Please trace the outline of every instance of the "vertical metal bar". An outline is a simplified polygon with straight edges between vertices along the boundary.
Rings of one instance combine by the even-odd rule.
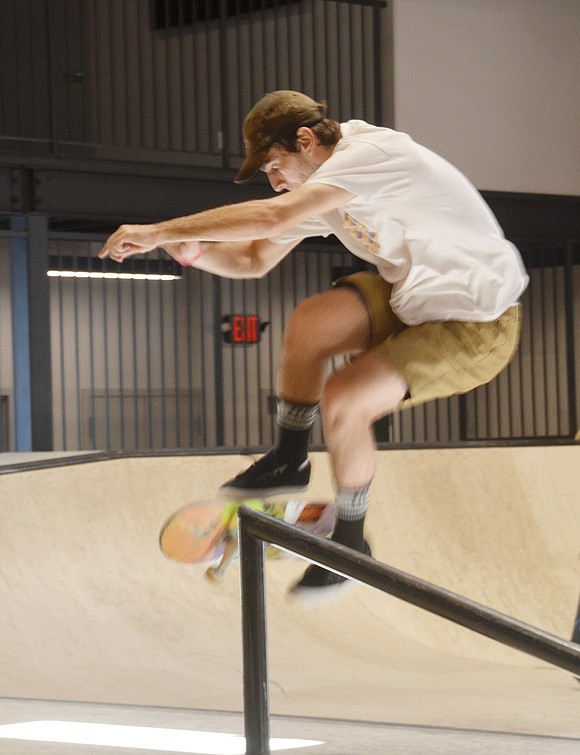
[[[135,8],[137,33],[133,35],[134,45],[134,52],[137,63],[136,68],[138,80],[135,87],[139,94],[139,112],[135,115],[138,119],[138,127],[136,130],[136,135],[138,132],[138,140],[136,144],[132,142],[130,146],[135,146],[143,148],[147,147],[146,131],[145,124],[146,120],[145,115],[145,104],[143,66],[143,49],[144,45],[141,39],[143,26],[141,18],[141,12],[142,4],[138,2]]]
[[[507,438],[514,438],[516,435],[516,424],[514,420],[515,414],[514,380],[515,371],[513,363],[507,367],[507,385],[506,390],[507,412]],[[519,349],[514,358],[519,361]],[[519,434],[521,435],[521,430]]]
[[[8,337],[8,342],[6,346],[4,344],[4,334],[2,326],[3,321],[3,317],[6,312],[4,308],[5,304],[10,305],[11,294],[9,288],[4,302],[0,302],[0,454],[9,450],[10,442],[9,438],[5,439],[5,435],[4,431],[9,427],[9,415],[6,411],[5,398],[2,394],[2,386],[4,383],[4,371],[1,366],[6,365],[11,357],[8,356],[8,350],[12,355],[12,338]],[[10,275],[10,267],[4,269],[4,258],[3,249],[0,249],[0,265],[2,269],[2,273],[8,272]],[[0,111],[2,102],[0,97]]]
[[[251,415],[255,414],[250,409],[250,405],[249,370],[249,347],[244,344],[243,349],[244,377],[244,404],[245,426],[245,436],[244,445],[251,445]],[[242,289],[242,314],[248,315],[247,298],[247,281],[241,281]],[[259,385],[259,381],[253,380],[253,388],[256,389]],[[258,406],[259,404],[259,392],[258,394]]]
[[[119,422],[119,444],[121,450],[125,449],[126,442],[125,431],[125,412],[124,391],[125,379],[123,366],[124,352],[123,336],[125,319],[122,303],[125,299],[121,291],[121,285],[127,282],[117,279],[116,284],[116,299],[118,329],[117,342],[118,377],[119,391],[118,402],[119,408],[118,412]]]
[[[159,137],[159,124],[158,105],[159,101],[158,92],[158,83],[157,78],[158,68],[157,61],[159,52],[158,35],[153,35],[150,58],[150,71],[149,71],[151,91],[151,110],[153,123],[152,142],[152,148],[156,150],[160,148]],[[142,110],[141,118],[143,118],[145,114]]]
[[[45,0],[46,16],[47,21],[46,26],[46,34],[48,77],[48,98],[47,96],[50,122],[50,137],[52,153],[59,154],[59,139],[57,115],[58,108],[57,101],[57,91],[56,76],[53,51],[54,45],[53,29],[55,28],[55,24],[51,22],[51,4],[50,0]]]
[[[75,278],[71,280],[73,292],[74,330],[73,347],[75,371],[75,384],[76,410],[77,444],[76,448],[80,449],[84,448],[82,434],[81,420],[82,416],[81,393],[80,343],[79,330],[80,319],[78,290],[79,286],[79,280]],[[73,267],[76,268],[76,262],[73,254]]]
[[[159,311],[159,349],[160,353],[159,364],[160,377],[159,375],[161,397],[160,395],[161,419],[161,448],[167,448],[167,408],[166,393],[167,389],[166,380],[166,353],[164,333],[165,329],[164,282],[159,280],[157,283]]]
[[[103,447],[110,450],[111,446],[110,407],[109,363],[109,342],[108,325],[109,321],[108,306],[108,282],[103,280],[101,289],[102,293],[103,313],[103,364],[104,410],[103,441]],[[90,244],[87,244],[89,251],[90,255]]]
[[[87,293],[88,305],[87,309],[88,329],[89,375],[90,401],[92,421],[91,434],[91,445],[92,449],[97,449],[97,428],[98,424],[97,419],[96,393],[95,378],[96,371],[95,366],[95,338],[93,316],[94,309],[93,294],[93,281],[90,277],[86,282],[87,286]]]
[[[231,377],[228,383],[228,392],[231,397],[233,420],[233,437],[229,442],[236,446],[240,446],[239,437],[239,424],[238,419],[239,415],[237,397],[237,386]],[[238,362],[238,358],[237,349],[231,344],[227,351],[229,357],[228,361],[229,365],[228,375],[233,376],[238,372],[237,366]],[[230,313],[234,313],[238,310],[235,304],[234,290],[235,281],[229,281],[225,284],[229,293],[229,303],[227,309]]]
[[[179,93],[180,107],[180,132],[181,136],[180,143],[180,150],[186,152],[188,143],[187,134],[188,124],[186,116],[185,96],[186,88],[186,77],[185,72],[186,70],[184,56],[184,39],[186,27],[186,23],[184,17],[184,7],[180,4],[179,13],[178,42]],[[193,19],[191,22],[191,32],[193,35]]]
[[[14,36],[16,43],[13,48],[13,54],[15,62],[15,77],[17,85],[17,104],[15,109],[16,113],[16,133],[21,136],[24,132],[23,123],[23,102],[21,93],[25,92],[26,88],[23,84],[21,79],[22,69],[21,59],[20,28],[18,10],[19,12],[18,4],[13,3]]]
[[[28,270],[30,355],[31,372],[30,376],[32,431],[32,450],[38,451],[53,450],[53,443],[52,373],[51,364],[50,314],[50,281],[47,275],[49,262],[48,221],[44,216],[30,214],[28,218]]]
[[[74,111],[72,106],[71,95],[71,81],[70,77],[72,72],[70,66],[71,61],[70,46],[70,41],[71,33],[69,27],[71,20],[71,12],[68,6],[67,0],[62,0],[63,6],[61,9],[62,13],[62,32],[59,36],[59,47],[63,50],[64,66],[64,79],[61,71],[61,82],[63,79],[66,83],[63,94],[64,106],[60,112],[64,115],[66,112],[65,120],[62,126],[62,131],[61,138],[65,141],[71,141],[72,137],[71,119]]]
[[[30,360],[30,341],[27,261],[28,251],[26,238],[10,238],[10,279],[12,322],[14,393],[15,415],[15,451],[32,451],[31,369]],[[22,216],[10,217],[10,229],[16,231],[26,231],[26,218]]]
[[[274,343],[273,302],[274,298],[272,289],[273,285],[273,281],[270,275],[267,280],[268,302],[268,309],[270,325],[268,329],[269,339],[269,395],[277,395],[274,353],[275,346]],[[270,435],[265,444],[270,445],[275,442],[276,418],[276,410],[270,417]]]
[[[237,117],[240,124],[243,122],[244,114],[244,108],[243,104],[245,91],[245,87],[242,84],[241,72],[249,66],[250,70],[249,81],[249,97],[253,100],[253,84],[255,64],[255,59],[253,55],[248,59],[245,54],[245,45],[241,45],[240,5],[239,0],[236,0],[234,10],[234,20],[233,24],[235,28],[235,54],[236,62],[235,67],[236,75],[235,88],[237,103]],[[249,41],[248,46],[252,50],[251,37],[251,28],[248,29]],[[251,13],[249,13],[248,20],[251,25]],[[230,22],[230,29],[232,26],[232,22]]]
[[[519,389],[519,412],[520,434],[523,437],[526,433],[525,413],[524,409],[525,405],[524,384],[524,358],[523,343],[524,337],[527,341],[528,326],[528,318],[527,316],[522,324],[522,341],[518,353],[518,373],[517,377]],[[526,292],[524,292],[525,304],[523,309],[524,315],[531,311],[529,295],[530,287],[532,283],[531,278],[531,270],[527,269],[530,276],[530,283]]]
[[[274,67],[274,89],[281,89],[280,68],[278,57],[278,51],[280,48],[280,25],[278,21],[278,0],[274,0],[274,6],[272,11],[274,22],[274,47],[276,64]]]
[[[0,116],[2,116],[0,120],[0,133],[7,135],[9,131],[7,123],[7,117],[8,103],[6,89],[7,91],[7,78],[5,56],[4,48],[3,47],[4,35],[0,35]],[[3,17],[4,15],[4,8],[0,4],[0,25],[6,30],[6,23]]]
[[[306,88],[306,92],[315,99],[319,99],[318,90],[318,77],[316,48],[317,26],[316,21],[315,0],[303,0],[301,7],[303,29],[302,33],[308,44],[307,51],[308,49],[304,70],[304,83]]]
[[[566,273],[566,260],[560,258],[560,249],[558,248],[554,251],[555,257],[552,268],[551,305],[552,303],[554,355],[556,387],[555,394],[555,411],[556,435],[562,435],[566,434],[561,425],[560,419],[561,415],[560,409],[564,398],[560,389],[562,372],[562,356],[560,346],[559,312],[561,311],[562,298],[565,300],[565,296],[560,296],[560,272],[564,277]],[[563,326],[566,330],[566,321]]]
[[[101,141],[101,122],[100,113],[101,109],[99,101],[99,59],[95,45],[90,45],[91,55],[91,70],[90,74],[91,84],[91,99],[94,99],[94,105],[90,104],[91,118],[91,129],[89,141],[97,143]],[[99,32],[98,15],[95,0],[90,4],[90,15],[93,33],[95,39],[99,38]]]
[[[196,142],[196,150],[201,153],[201,136],[202,128],[200,128],[200,116],[206,109],[209,114],[209,129],[210,133],[218,133],[221,128],[222,132],[225,124],[221,123],[216,127],[214,123],[214,107],[212,93],[213,92],[211,70],[212,67],[209,63],[210,57],[209,52],[205,55],[206,88],[208,99],[207,108],[203,108],[197,89],[194,93],[194,101],[195,113],[199,115],[196,119],[196,131],[198,135]],[[211,50],[210,35],[209,0],[204,0],[205,26],[205,51]],[[212,145],[211,138],[207,144],[207,153],[212,153]],[[194,69],[197,70],[195,62],[195,44],[193,45],[194,65]],[[217,87],[219,92],[224,92],[223,87]],[[220,55],[220,66],[223,66],[223,59]],[[221,67],[219,77],[221,84]]]
[[[139,415],[140,411],[139,392],[139,381],[138,346],[139,342],[138,337],[137,323],[136,300],[135,294],[137,285],[135,280],[131,280],[131,313],[132,331],[133,381],[134,431],[133,449],[139,449]]]
[[[333,18],[334,24],[333,34],[335,39],[335,45],[333,51],[335,55],[332,68],[335,73],[335,88],[333,98],[336,102],[337,112],[341,114],[340,120],[347,120],[351,116],[344,110],[344,99],[342,95],[342,60],[340,48],[340,39],[341,33],[340,18],[341,8],[336,2],[332,6],[334,14]],[[328,83],[330,89],[330,79]]]
[[[175,149],[173,135],[173,118],[172,116],[176,106],[175,102],[170,107],[171,94],[170,96],[172,75],[170,73],[171,69],[170,40],[170,30],[173,19],[171,19],[168,9],[168,4],[166,0],[166,20],[163,38],[164,47],[165,79],[164,87],[165,95],[164,111],[166,114],[167,138],[165,148],[171,150]],[[176,33],[180,34],[179,27]]]
[[[355,10],[352,5],[348,5],[348,46],[349,68],[350,107],[350,117],[354,118],[357,114],[356,103],[356,98],[359,87],[356,83],[355,62],[354,50],[355,46],[354,42],[355,32],[354,14]],[[360,16],[363,9],[357,6],[356,11]]]
[[[264,66],[255,65],[254,55],[249,60],[250,69],[249,84],[249,93],[250,101],[254,102],[256,98],[255,93],[258,88],[256,85],[257,69],[263,70]],[[248,49],[254,49],[253,41],[255,26],[255,16],[250,2],[247,11],[247,22],[248,44]],[[236,34],[239,42],[240,27],[239,20],[240,14],[239,3],[236,3]],[[238,96],[241,92],[241,82],[239,77],[242,67],[238,66]],[[239,96],[239,109],[243,111],[243,97]],[[244,114],[240,111],[240,124],[243,120]],[[264,53],[262,49],[262,60],[264,60]]]
[[[239,534],[240,544],[243,658],[244,724],[246,743],[246,755],[270,755],[269,736],[268,669],[265,589],[264,542],[248,534],[242,520],[240,520]]]
[[[202,422],[202,445],[209,445],[209,433],[214,424],[208,419],[211,415],[210,404],[215,407],[217,394],[215,387],[215,381],[210,381],[213,386],[213,393],[209,401],[207,389],[206,390],[209,358],[205,340],[200,335],[205,332],[205,313],[208,308],[206,302],[208,298],[211,306],[212,298],[209,288],[203,281],[210,279],[210,275],[196,270],[197,282],[196,292],[199,289],[199,294],[192,298],[198,302],[199,334],[199,349],[200,353],[199,376],[201,391],[199,405],[199,411]],[[216,445],[215,437],[212,444]]]
[[[261,347],[261,333],[258,329],[258,336],[260,339],[256,352],[256,373],[258,377],[257,382],[258,409],[257,414],[258,429],[257,438],[257,443],[261,444],[264,411],[263,395],[262,356],[263,351]],[[262,282],[259,279],[254,286],[254,311],[258,317],[258,328],[260,328],[262,318],[261,317],[260,297],[259,294]]]
[[[106,91],[109,98],[110,112],[109,120],[110,130],[110,144],[117,146],[117,128],[116,93],[118,86],[115,75],[115,68],[116,44],[118,31],[115,26],[112,16],[112,5],[111,0],[108,0],[105,11],[107,28],[108,56],[107,62],[108,66],[108,80],[105,86]]]
[[[180,327],[181,320],[179,316],[180,308],[178,298],[182,288],[172,287],[172,324],[173,358],[174,370],[173,375],[174,405],[175,417],[174,442],[177,448],[182,448],[182,440],[181,413],[180,374],[181,355],[180,348],[180,336],[181,332]]]
[[[79,71],[82,72],[82,95],[81,99],[82,105],[81,128],[81,138],[83,142],[91,141],[89,131],[89,125],[87,116],[89,111],[88,86],[88,78],[87,74],[88,70],[88,62],[86,50],[86,34],[84,30],[87,26],[87,9],[84,3],[79,10],[77,21],[77,28],[76,32],[79,38]]]
[[[31,60],[31,76],[32,80],[29,93],[30,95],[29,101],[32,108],[32,115],[31,126],[32,134],[36,137],[41,135],[41,129],[38,129],[38,123],[37,118],[41,111],[42,105],[37,104],[37,87],[34,85],[36,76],[34,60]],[[31,29],[31,23],[30,21],[32,8],[30,1],[26,5],[26,13],[28,28]],[[30,30],[31,45],[34,46],[38,41]]]
[[[129,72],[130,68],[129,59],[129,55],[133,55],[138,48],[128,44],[121,44],[122,51],[121,60],[123,68],[123,89],[122,94],[124,107],[125,129],[125,138],[123,146],[128,147],[131,145],[131,121],[134,110],[131,104],[129,92],[133,88],[132,84],[129,80]],[[136,32],[131,28],[135,22],[133,18],[133,23],[127,22],[127,18],[129,7],[129,3],[123,3],[122,7],[119,11],[119,21],[118,26],[121,30],[121,39],[124,40],[140,36],[140,31]]]
[[[230,135],[228,111],[228,105],[231,94],[230,90],[228,66],[227,31],[227,0],[220,0],[219,37],[219,48],[220,52],[219,59],[220,70],[221,114],[221,120],[220,129],[222,133],[222,167],[228,169],[231,165],[231,154]]]
[[[548,404],[549,406],[548,374],[546,368],[546,360],[547,340],[546,329],[547,325],[546,320],[546,306],[547,298],[546,283],[547,273],[546,250],[542,248],[541,255],[541,272],[540,299],[542,303],[542,315],[540,325],[540,349],[542,369],[542,394],[537,397],[542,398],[543,432],[544,437],[549,435],[549,427]]]
[[[265,62],[269,60],[269,36],[266,29],[266,17],[264,0],[261,0],[259,7],[260,16],[259,17],[259,21],[261,33],[261,45],[263,53],[263,59],[266,64],[262,67],[261,92],[252,92],[252,103],[258,98],[258,94],[261,94],[270,90],[269,83],[269,70],[271,67]]]
[[[535,359],[536,350],[535,346],[537,342],[536,333],[536,317],[531,317],[529,321],[530,342],[531,346],[530,353],[530,380],[531,394],[530,398],[531,416],[531,430],[529,434],[535,437],[537,434],[537,423],[535,395],[536,394],[535,385],[536,380]],[[529,291],[530,307],[530,312],[536,312],[536,307],[535,296],[536,286],[534,280],[534,285],[530,285]]]
[[[59,332],[58,337],[60,360],[60,378],[61,382],[60,393],[61,411],[62,433],[62,450],[69,450],[67,434],[67,414],[68,410],[67,405],[66,377],[65,344],[66,341],[64,331],[65,315],[64,297],[65,293],[63,282],[63,277],[58,277],[58,312]],[[58,244],[58,257],[61,258],[61,241]]]
[[[145,343],[146,365],[146,384],[147,388],[146,395],[146,441],[148,449],[153,449],[154,445],[153,440],[153,416],[152,393],[153,389],[152,380],[152,373],[153,355],[151,337],[151,311],[149,291],[149,287],[146,281],[143,282],[145,317]],[[148,273],[149,257],[145,257],[145,272]]]
[[[574,272],[575,250],[575,244],[569,240],[566,246],[565,272],[564,281],[566,336],[567,370],[568,398],[569,433],[573,437],[578,430],[577,403],[575,372],[575,322],[574,299]]]
[[[335,69],[330,64],[330,52],[328,48],[330,40],[330,30],[329,13],[330,3],[322,3],[322,28],[324,52],[324,71],[325,95],[330,105],[330,72]],[[338,101],[331,104],[337,120],[341,121],[344,120],[338,106]]]
[[[194,447],[194,412],[193,389],[194,380],[193,377],[193,352],[192,345],[193,333],[192,302],[195,298],[190,293],[190,286],[193,277],[200,273],[189,268],[184,269],[182,284],[186,285],[185,298],[186,319],[184,331],[187,337],[186,348],[187,379],[188,395],[189,446]],[[201,283],[198,288],[199,292],[197,299],[199,299],[200,312],[203,312],[203,297],[204,287]],[[203,393],[205,384],[203,367],[202,365],[201,376],[201,388]],[[204,354],[203,343],[200,347],[201,354],[200,355],[201,364],[203,365]],[[200,405],[205,406],[207,398],[204,394]],[[203,321],[200,316],[200,332],[203,332]],[[204,436],[202,444],[207,445],[207,440]]]
[[[378,125],[382,125],[383,121],[382,92],[382,64],[381,55],[382,45],[381,22],[381,8],[377,6],[373,8],[373,43],[374,53],[373,57],[374,71],[373,75],[374,81],[374,93],[375,105],[374,122]]]
[[[223,358],[223,353],[221,323],[222,310],[221,303],[221,282],[219,277],[213,276],[213,290],[214,300],[213,304],[214,322],[213,333],[214,331],[214,368],[215,390],[215,422],[216,444],[219,447],[225,445],[224,409]]]

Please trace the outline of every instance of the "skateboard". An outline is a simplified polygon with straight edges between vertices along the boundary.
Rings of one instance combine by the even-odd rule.
[[[265,513],[275,518],[295,525],[323,537],[329,536],[333,531],[336,521],[336,506],[332,503],[299,498],[293,499],[251,499],[239,501],[202,501],[189,504],[178,510],[167,519],[161,528],[159,542],[162,553],[173,561],[186,564],[206,564],[205,577],[213,582],[222,582],[229,567],[239,556],[238,535],[238,510],[243,505]],[[285,553],[274,546],[267,545],[265,553],[267,559],[281,558]]]

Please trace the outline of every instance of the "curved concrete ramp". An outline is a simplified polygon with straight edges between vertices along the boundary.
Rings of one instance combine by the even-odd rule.
[[[202,578],[203,569],[169,562],[157,549],[158,528],[170,512],[187,503],[210,498],[219,483],[247,464],[240,456],[179,456],[118,459],[0,474],[0,602],[0,697],[239,711],[242,707],[241,634],[238,567],[233,567],[224,585],[216,588]],[[338,603],[310,612],[285,602],[286,584],[304,569],[300,561],[283,560],[268,563],[268,598],[272,712],[278,714],[515,732],[580,738],[580,685],[572,676],[364,586],[357,586]],[[580,588],[580,496],[578,482],[579,446],[380,451],[368,530],[376,558],[560,636],[570,636]],[[314,473],[311,498],[330,498],[329,473],[325,454],[313,454]]]

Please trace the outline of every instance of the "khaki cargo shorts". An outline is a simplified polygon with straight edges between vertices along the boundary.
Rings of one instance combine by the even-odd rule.
[[[336,281],[335,285],[354,287],[366,303],[371,321],[371,348],[381,355],[405,378],[409,388],[409,396],[400,404],[401,409],[433,400],[467,392],[492,380],[509,364],[518,347],[521,328],[521,307],[515,304],[493,322],[436,321],[408,327],[395,316],[389,303],[392,286],[377,274],[370,272],[359,272]]]

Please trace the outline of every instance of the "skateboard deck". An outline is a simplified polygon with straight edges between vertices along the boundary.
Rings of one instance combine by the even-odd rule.
[[[332,533],[336,520],[336,508],[334,503],[297,498],[293,499],[251,499],[239,501],[199,501],[182,507],[167,519],[161,528],[159,539],[161,551],[171,560],[186,564],[208,564],[206,576],[213,581],[221,581],[229,565],[238,557],[238,511],[242,504],[325,537]],[[266,558],[281,558],[284,552],[273,546],[266,546]]]

